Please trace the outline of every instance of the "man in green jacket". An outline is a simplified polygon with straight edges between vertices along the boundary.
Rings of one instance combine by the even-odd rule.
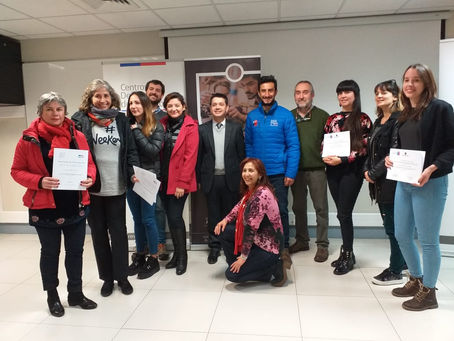
[[[288,248],[290,253],[309,250],[309,240],[307,212],[307,200],[308,188],[312,200],[316,215],[316,238],[317,250],[314,260],[318,262],[323,262],[327,260],[328,256],[328,212],[327,189],[327,182],[325,170],[325,165],[321,157],[321,144],[324,133],[324,126],[329,114],[323,110],[313,105],[314,91],[311,82],[304,80],[296,84],[294,92],[294,98],[297,106],[292,112],[296,121],[300,144],[300,149],[301,153],[298,172],[294,183],[291,188],[293,196],[293,204],[292,208],[295,215],[296,239],[295,243]]]

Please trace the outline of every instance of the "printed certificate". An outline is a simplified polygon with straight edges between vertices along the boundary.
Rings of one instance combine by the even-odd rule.
[[[350,131],[345,131],[343,132],[338,132],[326,134],[324,136],[322,157],[331,156],[345,157],[350,155],[351,151],[350,142]]]
[[[134,184],[133,189],[135,192],[151,205],[153,205],[156,201],[157,194],[159,190],[160,186],[160,182],[154,173],[139,167],[134,166],[134,172],[136,177],[139,181]]]
[[[86,150],[55,148],[54,151],[52,177],[58,178],[60,183],[58,188],[54,190],[86,190],[86,188],[80,185],[80,181],[87,179],[88,157],[88,151]]]
[[[389,159],[393,162],[393,166],[387,170],[387,179],[399,181],[414,184],[418,183],[418,181],[421,175],[422,174],[425,156],[425,151],[409,150],[403,149],[399,149],[391,148],[390,150]]]

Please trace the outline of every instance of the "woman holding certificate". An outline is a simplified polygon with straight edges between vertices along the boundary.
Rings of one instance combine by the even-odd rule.
[[[100,279],[104,282],[101,289],[101,296],[106,297],[112,294],[114,287],[114,280],[118,281],[118,286],[123,294],[128,295],[134,291],[128,280],[128,243],[126,225],[126,190],[132,183],[134,173],[133,166],[139,166],[139,160],[135,144],[128,120],[124,114],[119,112],[120,102],[119,97],[109,83],[100,79],[94,79],[85,90],[79,110],[71,117],[78,128],[85,134],[97,168],[99,176],[90,191],[91,195],[91,212],[88,218],[88,222],[91,229],[93,243]]]
[[[57,289],[59,284],[58,273],[58,267],[62,232],[64,236],[65,256],[65,266],[68,279],[67,285],[69,306],[78,306],[84,309],[95,309],[97,304],[83,295],[82,290],[82,259],[86,225],[86,217],[90,200],[87,190],[57,190],[59,186],[59,179],[52,176],[55,148],[89,150],[88,145],[84,135],[76,130],[73,122],[65,117],[67,108],[65,100],[58,94],[53,91],[42,95],[38,104],[38,113],[39,117],[32,122],[29,128],[24,131],[22,137],[17,145],[11,170],[11,175],[15,181],[27,188],[26,192],[23,198],[24,205],[29,208],[29,223],[36,228],[41,245],[40,267],[43,287],[47,294],[47,302],[51,315],[58,317],[64,316],[65,311],[58,294]],[[79,183],[81,187],[90,188],[96,179],[96,168],[89,152],[88,153],[87,178]]]
[[[343,244],[340,250],[339,258],[330,264],[334,269],[334,274],[339,275],[345,274],[352,270],[355,263],[355,257],[353,251],[353,239],[354,235],[353,228],[352,212],[363,181],[363,167],[367,152],[367,140],[372,124],[367,114],[361,112],[360,90],[358,84],[353,80],[344,80],[338,84],[336,91],[341,111],[330,116],[325,125],[325,134],[350,131],[350,150],[348,156],[329,155],[325,150],[323,160],[327,166],[327,177],[329,189],[337,208],[337,215],[340,225]]]
[[[447,174],[451,173],[454,160],[454,115],[452,105],[435,98],[437,88],[432,72],[427,66],[420,64],[413,64],[406,69],[403,76],[403,91],[402,98],[403,110],[399,120],[400,125],[399,132],[400,148],[404,149],[425,151],[423,170],[418,182],[412,184],[399,181],[396,187],[394,211],[400,213],[395,216],[396,237],[410,273],[410,279],[403,287],[394,289],[391,294],[398,297],[413,297],[402,303],[405,310],[419,311],[438,307],[435,287],[439,272],[441,259],[439,243],[439,234],[443,212],[447,195],[448,181]],[[414,233],[415,227],[422,251],[422,268],[421,265],[419,251],[414,239]],[[387,157],[386,166],[391,167],[393,162]]]
[[[130,188],[127,192],[127,198],[128,204],[134,219],[134,229],[136,245],[136,251],[132,256],[132,262],[129,267],[129,276],[137,274],[137,279],[147,279],[160,270],[158,258],[158,230],[155,215],[155,204],[152,205],[145,200]],[[141,91],[137,91],[130,94],[127,107],[127,115],[130,121],[130,125],[136,144],[141,163],[142,168],[154,173],[159,179],[160,171],[160,153],[164,135],[164,131],[161,123],[157,121],[153,113],[151,101],[145,93]]]
[[[168,114],[161,119],[165,132],[163,148],[161,154],[161,188],[160,195],[164,206],[168,221],[174,247],[174,252],[172,258],[166,265],[166,269],[176,268],[176,274],[181,275],[185,273],[187,268],[186,229],[183,217],[183,210],[188,194],[197,190],[196,175],[195,170],[197,159],[199,138],[198,131],[198,125],[196,121],[186,114],[186,104],[182,95],[176,92],[172,92],[167,95],[164,100],[164,106]]]
[[[372,282],[377,285],[389,285],[400,284],[404,281],[401,273],[405,266],[405,261],[395,237],[394,216],[394,198],[396,181],[386,179],[386,174],[385,157],[389,154],[390,148],[397,148],[398,144],[398,118],[400,114],[400,99],[399,101],[400,90],[395,80],[388,80],[380,83],[376,85],[374,90],[377,109],[377,118],[373,126],[368,145],[368,156],[364,168],[364,177],[369,183],[369,190],[371,199],[376,201],[378,204],[384,227],[390,242],[390,262],[389,267],[373,278]]]

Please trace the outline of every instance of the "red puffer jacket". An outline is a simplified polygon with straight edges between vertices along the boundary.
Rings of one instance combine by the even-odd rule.
[[[24,131],[21,139],[17,144],[11,169],[11,175],[16,182],[27,188],[23,200],[24,206],[35,209],[56,208],[54,198],[51,190],[38,188],[38,185],[41,178],[49,175],[42,156],[38,133],[38,123],[41,118],[37,118],[31,124],[29,128]],[[76,130],[73,122],[67,118],[65,118],[69,123],[76,142],[77,148],[83,150],[89,150],[85,136],[80,132]],[[96,167],[89,151],[87,176],[92,178],[94,183],[96,179]],[[82,191],[82,204],[87,205],[91,202],[88,191]]]

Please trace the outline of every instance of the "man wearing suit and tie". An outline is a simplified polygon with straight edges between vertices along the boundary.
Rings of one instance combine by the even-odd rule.
[[[210,252],[207,260],[209,264],[215,264],[220,254],[221,246],[218,238],[214,233],[214,226],[225,217],[239,200],[240,164],[245,156],[243,131],[241,124],[230,120],[226,120],[226,114],[229,109],[227,95],[216,93],[210,97],[210,109],[212,116],[211,120],[199,126],[199,146],[197,170],[198,182],[207,199],[209,243]]]

